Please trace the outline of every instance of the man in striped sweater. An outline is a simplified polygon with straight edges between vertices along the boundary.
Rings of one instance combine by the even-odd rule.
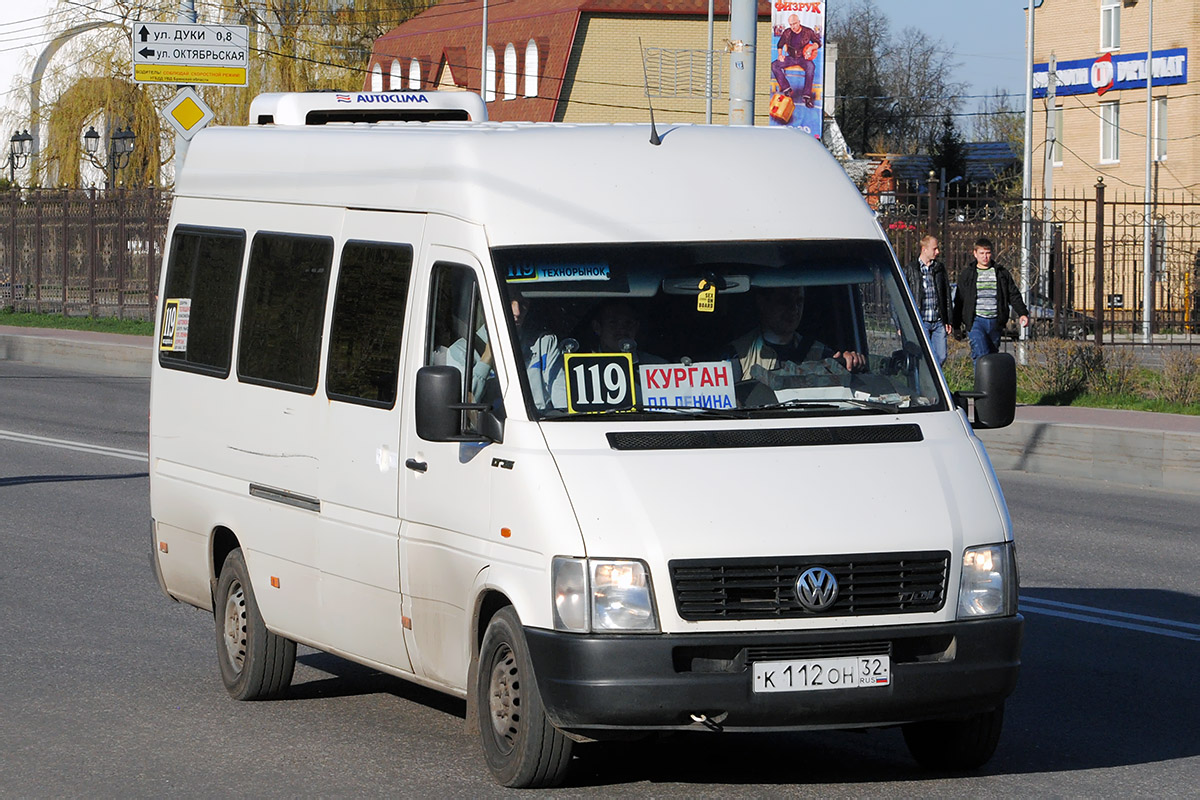
[[[1018,314],[1020,326],[1025,327],[1029,325],[1029,312],[1009,271],[1000,265],[992,263],[993,245],[988,238],[979,238],[974,245],[973,253],[976,263],[963,269],[959,274],[954,302],[953,325],[966,331],[973,359],[998,351],[1001,334],[1009,317],[1009,307]]]

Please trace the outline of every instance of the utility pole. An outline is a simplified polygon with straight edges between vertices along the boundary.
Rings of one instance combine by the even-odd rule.
[[[189,140],[176,133],[175,140],[174,174],[176,185],[186,158],[189,144]],[[197,22],[197,15],[195,9],[194,0],[180,0],[180,4],[176,22],[193,24]],[[181,84],[177,89],[185,88]]]
[[[1021,260],[1021,282],[1020,289],[1027,306],[1030,302],[1032,210],[1032,149],[1033,127],[1033,61],[1035,22],[1035,9],[1040,4],[1040,0],[1030,0],[1027,10],[1026,97],[1023,158]],[[1019,328],[1021,341],[1028,339],[1028,327]],[[1025,353],[1021,350],[1021,362]]]
[[[730,24],[730,125],[754,125],[755,70],[756,58],[757,0],[732,0],[730,13],[731,17]]]
[[[1056,144],[1056,57],[1052,51],[1049,61],[1046,107],[1045,142],[1043,185],[1043,226],[1040,253],[1040,268],[1039,293],[1043,300],[1050,295],[1051,254],[1054,241],[1053,210],[1052,200],[1054,177],[1054,152]]]
[[[1152,178],[1152,161],[1154,140],[1152,128],[1153,104],[1153,82],[1152,69],[1153,47],[1153,0],[1149,0],[1149,27],[1145,67],[1146,75],[1146,153],[1145,160],[1143,278],[1143,313],[1142,338],[1144,343],[1149,344],[1152,340],[1152,320],[1154,308],[1153,241],[1152,219],[1153,211]]]

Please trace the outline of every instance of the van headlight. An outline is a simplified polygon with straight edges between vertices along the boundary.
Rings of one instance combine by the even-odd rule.
[[[1018,592],[1015,557],[1012,542],[971,548],[964,550],[957,617],[963,619],[1012,615],[1016,613]]]
[[[642,561],[605,559],[578,559],[558,557],[553,560],[552,573],[555,629],[574,632],[653,632],[658,630],[649,570]]]

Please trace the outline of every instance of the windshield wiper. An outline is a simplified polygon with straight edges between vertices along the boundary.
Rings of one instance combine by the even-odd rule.
[[[803,400],[795,399],[751,408],[750,411],[801,410],[805,411],[843,408],[847,406],[864,410],[882,413],[896,413],[900,407],[896,404],[879,401],[844,398],[831,398],[827,400]]]

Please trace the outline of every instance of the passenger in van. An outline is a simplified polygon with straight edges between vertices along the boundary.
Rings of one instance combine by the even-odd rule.
[[[666,363],[665,359],[638,349],[637,336],[641,328],[641,322],[630,301],[622,298],[617,298],[604,301],[593,314],[591,328],[596,337],[596,353],[632,353],[634,364],[643,363]]]
[[[840,370],[852,372],[862,371],[866,366],[866,358],[860,353],[847,350],[838,352],[814,337],[797,332],[804,313],[805,287],[795,286],[757,290],[755,299],[760,325],[731,344],[737,381],[751,379],[760,371],[771,372],[781,369],[787,361],[802,368],[802,372]]]
[[[518,291],[514,291],[511,302],[511,311],[518,336],[518,340],[525,362],[527,374],[534,403],[538,408],[567,408],[566,389],[562,353],[557,335],[537,325],[531,313],[531,300]]]
[[[495,375],[493,365],[492,351],[486,328],[482,328],[476,333],[475,340],[474,362],[472,367],[470,384],[465,402],[480,402],[483,397],[489,378],[494,379]],[[449,345],[436,347],[431,356],[430,363],[436,365],[447,365],[455,367],[462,375],[467,354],[466,339],[461,337]]]

